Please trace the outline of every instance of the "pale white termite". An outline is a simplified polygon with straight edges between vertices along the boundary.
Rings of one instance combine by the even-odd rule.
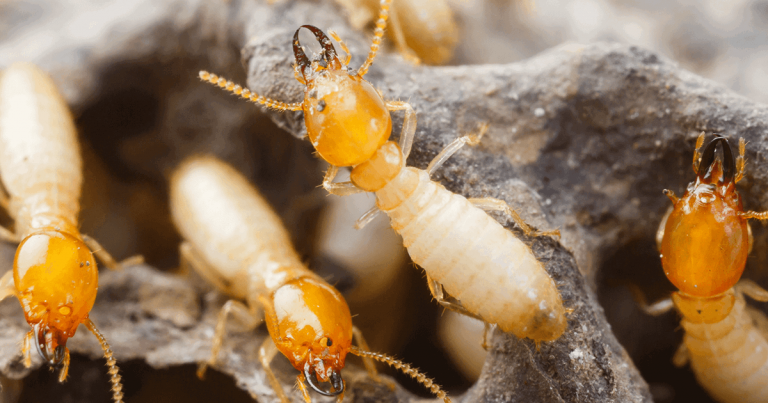
[[[50,77],[33,64],[19,63],[11,66],[0,74],[0,178],[8,194],[0,192],[0,204],[14,220],[14,231],[0,227],[0,239],[19,244],[12,269],[0,279],[0,300],[12,295],[19,299],[27,321],[32,328],[24,340],[22,350],[26,367],[31,365],[30,349],[33,344],[49,366],[62,365],[59,378],[62,383],[66,378],[70,360],[66,343],[75,333],[79,324],[83,324],[95,335],[103,349],[109,368],[114,402],[122,402],[122,387],[113,353],[105,339],[88,317],[95,300],[98,287],[98,272],[93,254],[113,270],[121,267],[95,240],[79,233],[78,218],[82,179],[82,165],[76,129],[69,110]],[[135,256],[122,264],[136,264],[142,259]]]
[[[488,126],[483,126],[480,135],[460,137],[438,154],[425,170],[404,166],[410,152],[416,127],[416,115],[406,102],[386,101],[363,77],[375,58],[388,17],[390,0],[382,0],[374,38],[368,57],[357,73],[347,68],[351,57],[344,43],[340,42],[347,56],[341,61],[331,41],[318,27],[305,25],[296,30],[292,43],[296,62],[294,70],[296,79],[306,86],[304,102],[286,103],[266,98],[207,72],[200,72],[200,78],[249,100],[277,110],[303,110],[308,136],[319,155],[331,165],[323,182],[324,189],[341,196],[360,192],[375,192],[378,206],[358,221],[361,228],[381,211],[388,213],[393,228],[401,235],[413,261],[425,269],[430,290],[439,303],[451,309],[499,326],[503,330],[538,342],[555,340],[563,333],[567,323],[561,297],[554,282],[528,246],[482,210],[507,212],[526,235],[559,235],[558,231],[539,233],[532,230],[504,200],[489,198],[468,199],[453,193],[431,180],[430,175],[464,145],[477,143]],[[321,60],[309,61],[299,41],[301,28],[310,29],[322,46]],[[392,126],[389,110],[402,110],[406,112],[399,144],[389,140]],[[352,166],[351,182],[333,183],[339,167]],[[443,289],[459,302],[454,302],[444,295]]]
[[[347,54],[344,63],[340,60],[330,39],[317,27],[306,25],[296,30],[293,41],[296,78],[306,86],[304,102],[290,104],[266,98],[207,72],[199,73],[202,79],[252,101],[277,110],[303,110],[309,138],[320,156],[331,165],[322,184],[331,194],[346,195],[366,191],[376,193],[377,207],[359,219],[360,228],[382,211],[388,213],[393,228],[401,235],[413,261],[425,269],[430,290],[439,303],[451,309],[499,326],[503,330],[538,342],[555,340],[563,333],[567,323],[560,294],[555,284],[528,246],[503,227],[483,210],[507,212],[526,235],[555,235],[559,231],[539,233],[532,230],[505,201],[491,198],[468,199],[453,193],[431,180],[430,175],[464,145],[478,143],[487,126],[476,136],[464,136],[454,141],[438,154],[425,170],[404,166],[410,152],[416,127],[416,116],[411,107],[403,102],[385,102],[379,93],[362,77],[373,62],[386,24],[390,0],[382,0],[377,28],[368,58],[356,74],[347,68],[350,58],[348,48],[341,43]],[[298,35],[301,28],[309,29],[324,48],[321,55],[325,63],[311,62],[302,49]],[[389,110],[405,110],[406,114],[399,144],[388,140],[392,125]],[[332,183],[341,166],[353,166],[350,182]],[[459,301],[451,301],[443,290]]]
[[[345,387],[340,373],[348,352],[362,357],[372,378],[379,380],[371,358],[394,366],[417,380],[446,402],[451,401],[434,382],[407,364],[382,354],[369,352],[361,333],[353,326],[349,308],[340,293],[321,278],[306,268],[293,248],[288,234],[278,217],[253,186],[232,167],[212,157],[199,156],[186,159],[172,174],[170,188],[170,203],[173,220],[185,240],[179,249],[183,264],[190,266],[224,293],[236,299],[228,300],[220,312],[216,326],[211,357],[199,367],[198,376],[203,376],[207,366],[214,364],[222,345],[227,317],[231,313],[251,330],[264,320],[271,337],[265,339],[259,351],[259,359],[275,392],[284,403],[289,401],[269,365],[279,350],[299,372],[297,384],[307,402],[312,401],[305,383],[318,393],[342,400]],[[328,391],[320,387],[318,381],[332,384]],[[352,346],[353,335],[359,347]]]

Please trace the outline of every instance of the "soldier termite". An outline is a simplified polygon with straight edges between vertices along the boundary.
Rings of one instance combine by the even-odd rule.
[[[171,177],[170,202],[173,220],[185,240],[180,247],[182,262],[189,265],[224,293],[235,298],[226,302],[219,315],[215,330],[211,358],[199,367],[198,376],[202,377],[208,365],[214,365],[223,341],[227,316],[231,313],[251,329],[259,324],[263,315],[270,335],[259,348],[259,359],[275,392],[284,403],[289,402],[282,387],[270,368],[270,363],[279,350],[299,372],[297,383],[306,402],[312,401],[305,382],[316,392],[342,400],[345,386],[341,373],[348,352],[362,357],[371,377],[379,379],[372,359],[394,366],[421,383],[445,402],[451,401],[438,385],[409,365],[386,355],[370,352],[359,330],[353,326],[349,309],[344,299],[338,291],[305,267],[292,245],[288,234],[277,216],[253,186],[230,166],[212,157],[193,157],[180,164]],[[322,389],[318,382],[330,382],[330,390]],[[353,335],[358,347],[352,345]]]
[[[115,358],[109,345],[89,317],[98,290],[98,272],[94,255],[113,270],[122,267],[95,240],[78,232],[78,219],[82,177],[81,157],[74,123],[66,104],[50,78],[36,66],[29,64],[14,64],[0,74],[0,177],[8,195],[0,192],[0,204],[14,220],[14,232],[0,227],[0,239],[19,244],[12,269],[0,279],[0,300],[15,295],[19,300],[27,321],[32,328],[24,338],[22,350],[26,367],[31,365],[30,351],[33,345],[48,365],[62,365],[58,381],[63,382],[67,376],[70,359],[67,340],[74,335],[79,325],[83,324],[94,334],[102,348],[108,364],[114,402],[122,402],[122,387]],[[141,257],[135,257],[121,264],[141,263]]]
[[[357,221],[360,229],[382,211],[389,215],[392,227],[402,236],[412,260],[425,269],[430,290],[438,302],[448,308],[497,326],[522,338],[527,337],[537,342],[555,340],[563,333],[567,323],[561,297],[553,281],[527,246],[483,211],[502,211],[510,215],[526,235],[559,235],[558,231],[539,233],[530,228],[515,211],[502,200],[490,198],[467,199],[451,192],[430,179],[430,175],[464,145],[478,143],[488,126],[483,127],[478,135],[468,135],[455,140],[436,156],[425,170],[404,166],[410,152],[416,127],[416,114],[408,103],[397,101],[384,101],[379,93],[363,78],[375,58],[386,24],[390,0],[381,0],[382,7],[368,58],[357,72],[347,69],[351,57],[346,46],[332,33],[347,55],[344,62],[340,60],[330,39],[317,27],[306,25],[299,28],[292,39],[296,62],[294,70],[296,79],[306,86],[304,101],[289,104],[260,96],[213,74],[200,72],[201,79],[255,102],[276,110],[303,110],[308,136],[319,155],[331,165],[324,178],[323,186],[330,193],[341,196],[362,192],[375,192],[378,205]],[[310,62],[299,43],[300,28],[310,29],[322,46],[322,64],[317,60]],[[389,140],[392,124],[389,111],[406,111],[399,144]],[[339,167],[352,166],[351,182],[333,183]]]
[[[673,201],[673,207],[661,222],[657,235],[657,241],[665,274],[678,290],[671,297],[642,308],[649,314],[658,315],[676,307],[682,318],[681,324],[685,331],[684,341],[672,361],[679,367],[689,362],[700,384],[717,400],[723,402],[768,402],[768,344],[764,334],[753,323],[752,313],[746,308],[743,293],[758,301],[768,301],[768,291],[745,279],[738,284],[752,243],[751,232],[747,218],[768,219],[768,212],[743,211],[742,201],[734,185],[745,176],[745,142],[740,138],[738,158],[734,158],[726,138],[717,137],[700,153],[705,138],[703,132],[698,138],[693,159],[693,169],[697,176],[695,181],[690,183],[684,195],[679,199],[669,189],[663,192]]]
[[[390,28],[388,34],[394,41],[396,48],[405,58],[414,62],[422,61],[428,64],[442,64],[450,60],[458,41],[459,31],[452,11],[446,0],[393,0],[389,23]],[[379,3],[377,0],[336,0],[347,12],[350,22],[356,29],[361,29],[375,19]]]

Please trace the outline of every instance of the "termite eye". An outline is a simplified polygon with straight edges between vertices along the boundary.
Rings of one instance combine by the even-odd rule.
[[[326,344],[328,347],[332,346],[332,340],[329,338],[325,338],[326,340]]]
[[[318,103],[317,107],[317,111],[322,113],[326,106],[326,102],[324,100],[320,100]]]

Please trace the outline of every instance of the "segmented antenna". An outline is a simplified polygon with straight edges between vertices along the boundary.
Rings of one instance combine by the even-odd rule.
[[[380,46],[389,15],[389,11],[392,0],[381,0],[381,8],[374,32],[374,37],[366,60],[357,72],[361,78],[365,75],[375,59],[377,52]]]
[[[201,80],[217,86],[240,97],[245,100],[259,104],[275,110],[284,111],[288,110],[293,111],[297,111],[302,109],[302,103],[286,103],[262,96],[256,93],[250,91],[250,90],[216,75],[205,71],[199,71],[199,77]]]
[[[414,368],[409,364],[384,354],[364,351],[352,346],[350,352],[358,356],[363,357],[371,358],[377,361],[385,363],[412,377],[428,389],[437,397],[444,400],[445,403],[451,403],[451,399],[447,396],[446,392],[442,390],[440,386],[434,383],[433,379],[429,378],[424,374],[420,372],[417,368]]]
[[[123,397],[121,380],[121,376],[118,374],[119,370],[116,364],[111,348],[104,337],[96,327],[94,323],[89,318],[84,324],[94,335],[96,337],[104,352],[104,356],[106,359],[108,368],[108,372],[110,375],[110,382],[112,383],[113,401],[116,403],[123,403]]]

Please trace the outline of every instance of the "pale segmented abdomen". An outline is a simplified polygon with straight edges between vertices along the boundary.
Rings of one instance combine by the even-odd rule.
[[[547,341],[557,339],[565,329],[566,321],[560,295],[553,281],[528,247],[486,213],[472,205],[466,198],[448,191],[441,185],[431,180],[426,171],[405,167],[397,177],[377,193],[379,207],[390,216],[393,229],[400,233],[413,261],[423,267],[429,276],[443,284],[447,292],[461,301],[463,306],[490,323],[496,323],[505,331],[511,332],[520,337],[528,337],[537,341]]]
[[[745,301],[742,293],[736,292],[736,301],[729,315],[723,320],[715,324],[693,323],[683,318],[681,323],[685,330],[684,342],[689,353],[690,364],[700,384],[718,401],[729,403],[768,402],[768,344],[764,335],[758,331],[745,309]]]
[[[20,63],[7,68],[0,77],[0,177],[10,197],[10,213],[15,220],[16,233],[22,237],[37,229],[47,227],[57,227],[61,230],[77,234],[77,221],[82,180],[82,165],[75,126],[68,107],[48,75],[32,64]]]
[[[301,271],[300,275],[312,273],[303,267],[279,218],[268,204],[240,173],[216,158],[203,156],[187,159],[174,171],[170,186],[170,206],[174,222],[182,235],[202,257],[230,286],[222,291],[244,300],[253,287],[270,286],[270,281],[282,283],[282,279],[292,276]]]

